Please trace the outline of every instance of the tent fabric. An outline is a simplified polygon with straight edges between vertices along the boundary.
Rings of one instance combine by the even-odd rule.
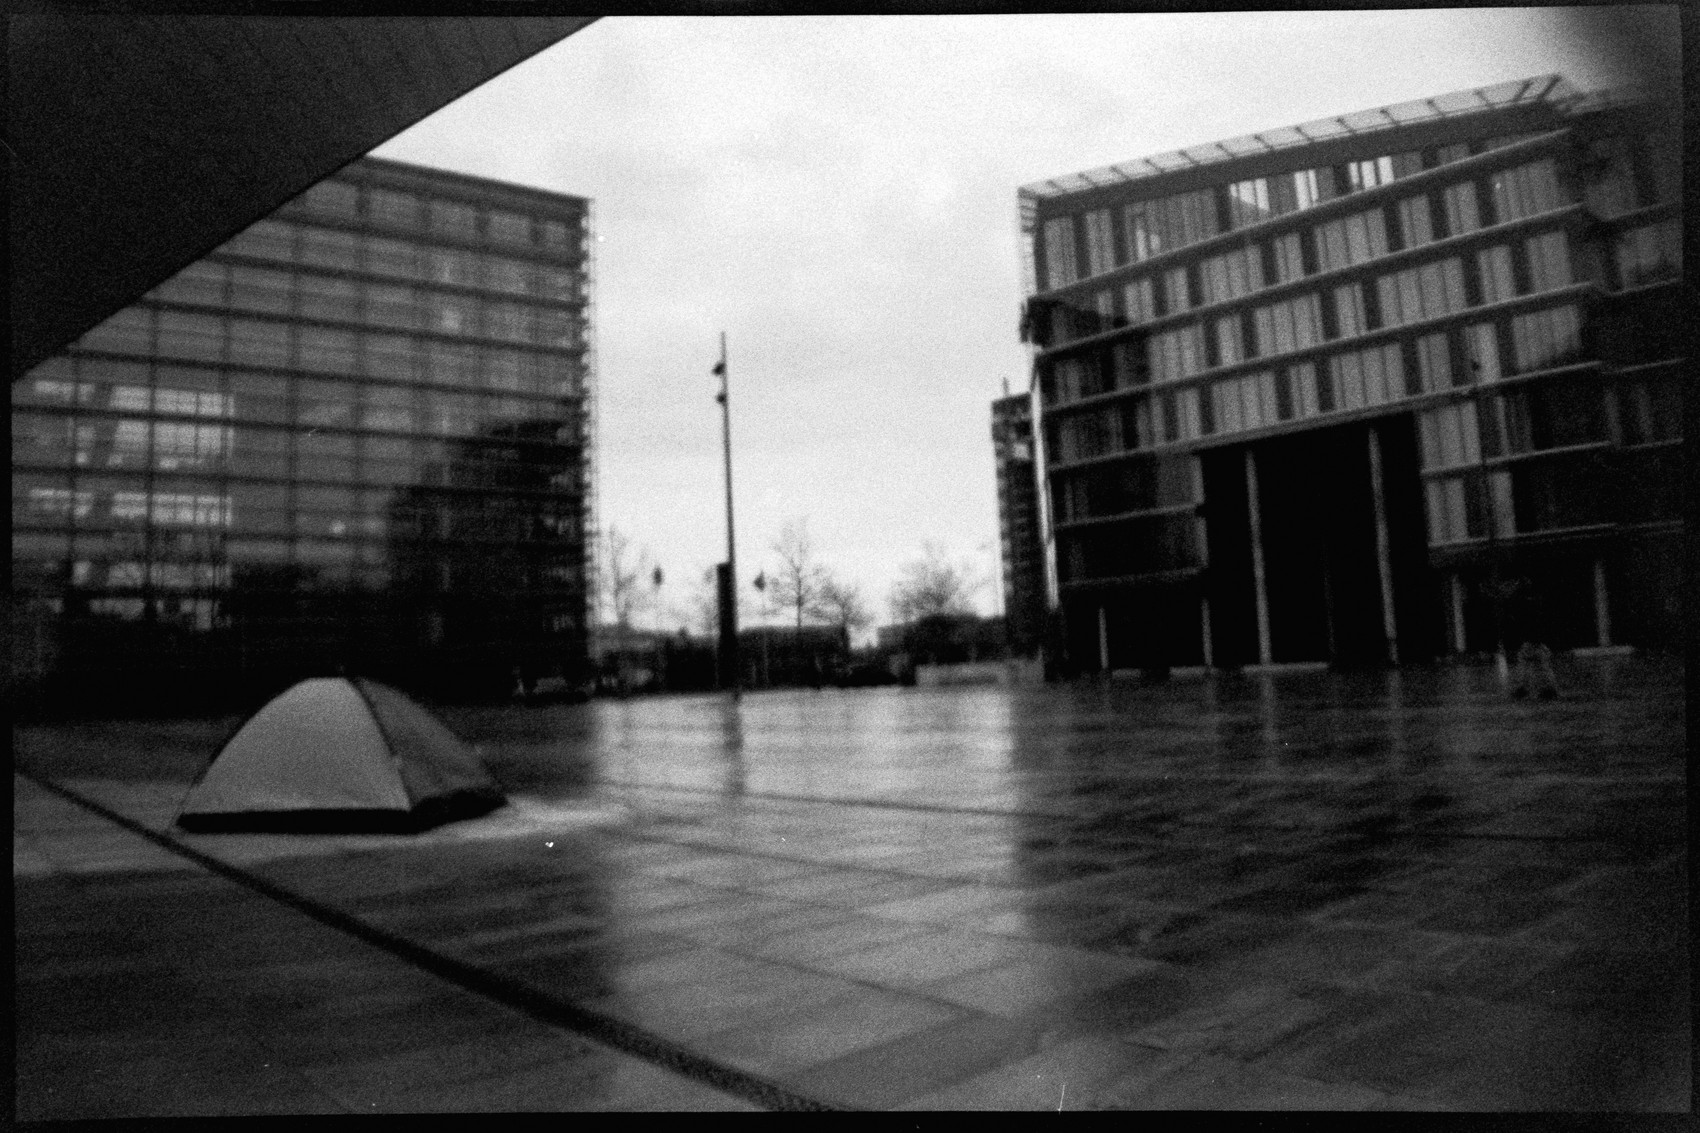
[[[313,678],[293,686],[254,714],[215,756],[185,800],[177,825],[188,830],[411,830],[485,812],[506,800],[472,751],[424,709],[398,691],[365,679]]]

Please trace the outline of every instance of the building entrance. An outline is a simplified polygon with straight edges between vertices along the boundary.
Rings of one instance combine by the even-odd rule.
[[[1373,665],[1432,656],[1432,583],[1428,566],[1413,418],[1405,416],[1334,427],[1203,454],[1212,582],[1212,627],[1217,663],[1326,661],[1343,666]],[[1383,614],[1383,588],[1392,590],[1392,612]],[[1372,427],[1378,451],[1372,457]]]

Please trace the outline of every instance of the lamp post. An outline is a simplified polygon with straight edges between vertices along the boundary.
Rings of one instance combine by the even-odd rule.
[[[721,378],[721,389],[717,397],[723,412],[723,427],[727,538],[727,570],[721,581],[720,598],[722,604],[721,627],[721,653],[726,659],[723,665],[723,678],[728,681],[733,701],[740,700],[742,672],[738,649],[735,548],[729,402],[729,385],[725,332],[720,333],[720,359],[712,371]]]

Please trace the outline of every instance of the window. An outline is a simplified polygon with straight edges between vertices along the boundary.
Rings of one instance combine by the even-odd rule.
[[[1125,285],[1123,289],[1123,301],[1129,323],[1135,326],[1157,318],[1153,282],[1150,278],[1141,278]]]
[[[230,344],[230,361],[247,365],[283,368],[291,364],[291,327],[286,323],[234,317],[231,321]]]
[[[368,237],[366,243],[366,259],[367,269],[374,273],[412,279],[418,270],[419,249],[412,245],[398,241],[380,237]]]
[[[372,283],[366,286],[366,316],[368,321],[381,326],[410,329],[416,325],[417,311],[417,295],[413,288]]]
[[[1441,333],[1419,337],[1415,343],[1421,392],[1426,393],[1437,393],[1452,388],[1451,354],[1447,334]]]
[[[1376,282],[1383,327],[1394,327],[1437,317],[1465,309],[1465,296],[1461,264],[1455,257],[1380,277]]]
[[[231,253],[258,258],[286,262],[293,260],[297,230],[294,225],[274,220],[264,220],[256,223],[229,241],[221,250]]]
[[[1466,380],[1454,384],[1475,384],[1497,381],[1502,375],[1496,328],[1492,323],[1470,325],[1463,329],[1465,359],[1469,375],[1459,375]]]
[[[233,415],[244,420],[282,424],[290,420],[287,380],[283,377],[271,374],[238,372],[230,375],[229,384]]]
[[[476,239],[477,234],[477,211],[470,206],[448,201],[434,200],[428,203],[429,227],[433,234],[464,240]]]
[[[1191,310],[1191,292],[1188,282],[1186,267],[1177,267],[1164,273],[1164,289],[1168,313],[1173,314]]]
[[[359,188],[355,185],[333,179],[320,182],[307,190],[298,199],[307,208],[318,213],[343,219],[352,219],[357,216],[359,199]]]
[[[426,364],[430,381],[437,385],[472,385],[478,383],[477,353],[474,347],[448,342],[442,342],[434,345],[420,360]]]
[[[453,294],[433,292],[425,294],[425,327],[430,330],[447,334],[466,334],[473,333],[476,323],[478,303],[474,298]]]
[[[158,315],[157,353],[163,356],[216,362],[221,358],[224,344],[224,319],[216,315],[167,310],[161,310]]]
[[[1274,215],[1271,205],[1269,180],[1264,177],[1233,183],[1228,189],[1230,224],[1232,230],[1258,223]]]
[[[1481,227],[1474,182],[1465,182],[1449,186],[1443,191],[1443,205],[1448,235],[1455,236],[1474,231]]]
[[[1548,159],[1493,174],[1489,179],[1496,217],[1499,223],[1536,215],[1562,207],[1565,203],[1557,178],[1554,162]]]
[[[446,248],[432,248],[426,254],[427,274],[430,279],[436,282],[458,286],[476,286],[481,278],[482,258],[478,253]]]
[[[1310,208],[1323,199],[1319,185],[1317,171],[1313,169],[1299,170],[1290,175],[1295,205],[1295,211]],[[1284,176],[1280,181],[1286,181]]]
[[[1213,192],[1207,189],[1128,206],[1124,213],[1128,249],[1136,261],[1194,243],[1217,234],[1219,230]]]
[[[1320,265],[1323,271],[1334,270],[1362,263],[1387,254],[1385,215],[1382,210],[1372,210],[1318,225],[1317,232]]]
[[[365,337],[364,361],[366,373],[371,376],[399,380],[407,380],[414,377],[414,365],[418,351],[414,340],[405,336],[372,334]]]
[[[220,263],[204,261],[191,265],[154,290],[151,297],[170,302],[221,307],[225,301],[225,288],[226,268]]]
[[[1261,258],[1253,248],[1241,248],[1203,261],[1200,267],[1204,304],[1210,304],[1225,301],[1245,295],[1263,286]]]
[[[1125,324],[1125,320],[1118,320],[1115,308],[1116,292],[1111,288],[1092,293],[1091,299],[1097,325],[1101,330]]]
[[[1568,237],[1563,231],[1553,231],[1529,238],[1527,246],[1531,291],[1536,293],[1565,287],[1573,282],[1569,253]]]
[[[365,404],[361,417],[361,424],[364,428],[383,431],[411,431],[414,427],[414,413],[415,391],[406,387],[372,384],[365,388]]]
[[[301,237],[300,259],[302,263],[314,266],[348,270],[358,269],[360,262],[359,237],[354,233],[329,229],[307,228],[302,230]]]
[[[309,432],[296,437],[296,472],[301,477],[321,480],[350,481],[354,479],[355,452],[355,437],[348,434],[320,432]]]
[[[1174,391],[1179,429],[1176,439],[1183,441],[1195,439],[1202,435],[1199,407],[1200,392],[1197,387],[1189,387]]]
[[[299,363],[302,369],[328,373],[351,374],[355,372],[355,337],[351,332],[324,327],[304,326],[299,331]]]
[[[1517,372],[1525,372],[1563,365],[1575,360],[1580,346],[1580,325],[1576,307],[1565,306],[1520,315],[1511,319],[1512,353]]]
[[[1347,411],[1385,404],[1404,395],[1402,354],[1395,344],[1336,356],[1329,363],[1334,409]]]
[[[1292,233],[1275,239],[1271,242],[1278,283],[1287,283],[1301,278],[1305,275],[1300,234]]]
[[[1117,389],[1128,388],[1146,385],[1150,382],[1151,376],[1145,344],[1124,341],[1115,343],[1111,348],[1111,361],[1114,384]]]
[[[1319,297],[1313,293],[1293,299],[1257,308],[1253,313],[1257,339],[1257,355],[1262,356],[1283,353],[1316,345],[1322,341]]]
[[[1099,392],[1096,380],[1088,381],[1088,366],[1085,358],[1076,355],[1055,360],[1052,372],[1052,403],[1068,403]]]
[[[1285,418],[1278,418],[1275,376],[1270,370],[1217,381],[1212,388],[1214,415],[1217,433],[1230,433],[1260,428]]]
[[[581,324],[574,315],[554,310],[541,310],[536,313],[533,341],[538,345],[557,348],[574,348],[581,345]]]
[[[1306,361],[1293,366],[1285,371],[1296,416],[1302,418],[1315,416],[1324,410],[1319,397],[1318,375],[1314,364]],[[1330,398],[1329,407],[1333,404]]]
[[[287,314],[291,311],[291,291],[292,279],[289,273],[235,264],[231,269],[230,288],[231,305],[239,309]]]
[[[1392,182],[1394,174],[1392,159],[1389,155],[1370,159],[1348,163],[1347,170],[1350,191],[1361,191]]]
[[[1446,469],[1477,465],[1481,459],[1477,421],[1477,407],[1473,401],[1438,407],[1416,414],[1423,470]]]
[[[1482,287],[1483,302],[1489,304],[1501,302],[1514,297],[1516,293],[1509,246],[1495,245],[1483,249],[1477,254]]]
[[[1361,283],[1354,283],[1334,289],[1334,299],[1339,338],[1349,338],[1364,334],[1370,329],[1366,317],[1363,289]]]
[[[1112,269],[1115,265],[1111,213],[1107,208],[1086,213],[1084,217],[1086,231],[1087,275],[1096,275]]]
[[[520,295],[530,294],[533,290],[533,269],[530,264],[502,257],[487,257],[485,263],[487,286],[494,290]]]
[[[369,217],[374,221],[384,224],[412,228],[418,225],[419,200],[410,194],[382,188],[370,188],[368,192],[367,204]]]
[[[1079,278],[1075,253],[1073,217],[1061,217],[1046,221],[1043,228],[1047,283],[1045,288],[1052,289],[1073,281]]]
[[[1678,221],[1670,220],[1661,223],[1632,229],[1622,234],[1616,245],[1616,256],[1623,287],[1634,287],[1663,280],[1681,278],[1681,236]]]
[[[1399,201],[1397,207],[1401,236],[1404,247],[1409,248],[1417,247],[1430,242],[1434,239],[1429,200],[1425,195]]]
[[[77,345],[84,349],[128,353],[150,353],[152,348],[153,311],[145,307],[132,307],[113,315],[82,336]]]
[[[1245,360],[1246,354],[1243,338],[1242,321],[1238,313],[1213,320],[1212,327],[1219,359],[1219,365],[1228,366]]]
[[[334,277],[303,275],[298,279],[299,295],[299,314],[305,318],[338,321],[355,321],[359,316],[359,293],[357,285],[351,280]]]
[[[1677,440],[1682,438],[1682,390],[1678,381],[1670,377],[1658,376],[1644,379],[1620,381],[1617,387],[1619,425],[1624,445],[1635,445]]]
[[[1194,324],[1154,334],[1150,341],[1150,366],[1153,380],[1159,383],[1177,380],[1200,372],[1203,367],[1204,352],[1200,325]]]
[[[492,210],[488,215],[487,221],[489,238],[493,241],[513,244],[528,245],[532,242],[531,222],[529,217],[497,210]]]

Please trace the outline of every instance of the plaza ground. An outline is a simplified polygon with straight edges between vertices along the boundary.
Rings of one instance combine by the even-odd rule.
[[[1672,658],[1608,655],[1559,659],[1560,700],[1510,701],[1486,666],[1349,674],[1302,671],[1017,688],[878,689],[615,700],[579,705],[441,710],[511,792],[502,811],[416,836],[181,835],[170,826],[187,786],[237,720],[104,722],[14,729],[17,1103],[19,1119],[199,1114],[770,1108],[1267,1108],[1672,1111],[1692,1107],[1684,671]]]

